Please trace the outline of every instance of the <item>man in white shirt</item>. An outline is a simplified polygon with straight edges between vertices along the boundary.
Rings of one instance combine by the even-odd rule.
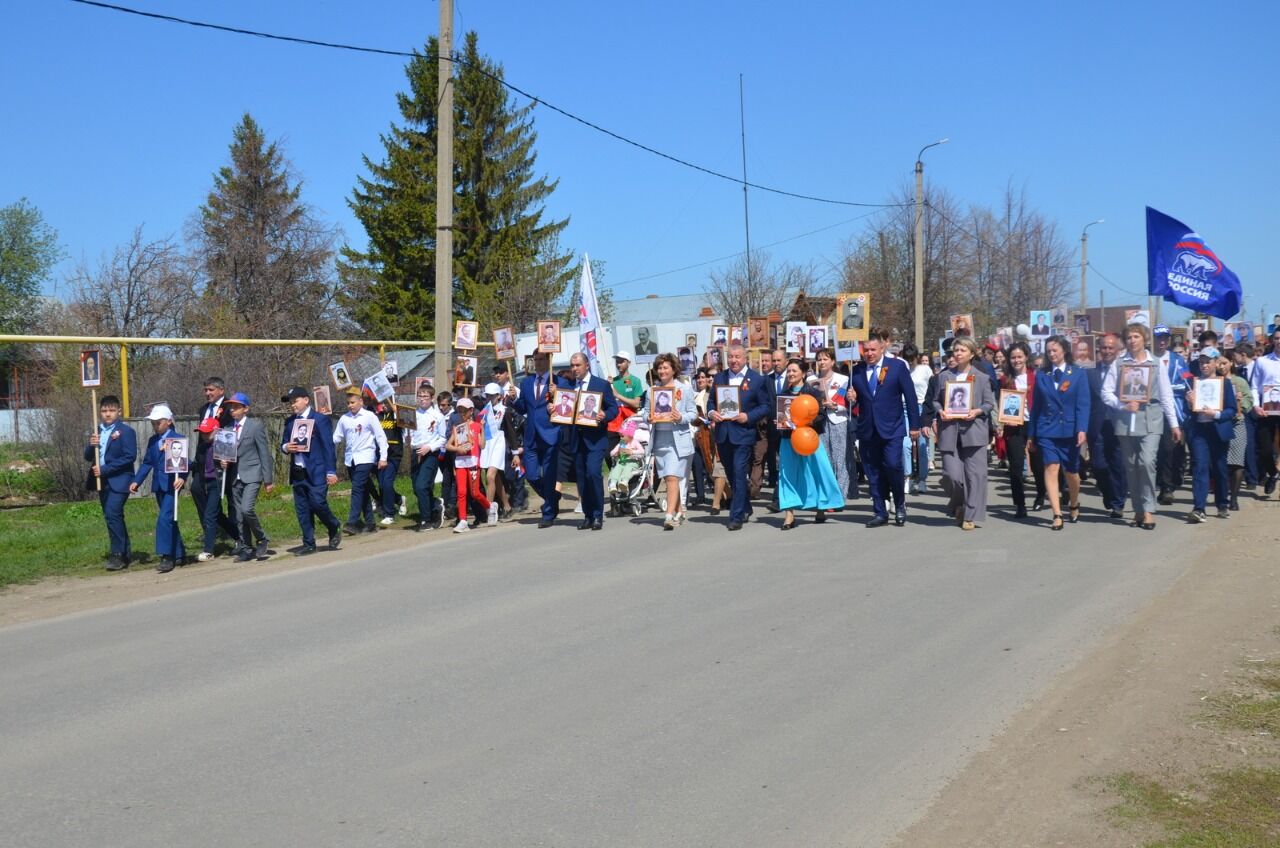
[[[1264,485],[1264,494],[1269,496],[1275,492],[1277,485],[1277,458],[1276,437],[1280,430],[1280,415],[1267,415],[1264,406],[1269,394],[1263,391],[1265,387],[1280,385],[1280,328],[1274,328],[1271,337],[1271,351],[1267,355],[1256,358],[1253,363],[1253,375],[1251,384],[1255,399],[1254,414],[1258,478]]]
[[[343,526],[344,533],[376,532],[373,502],[368,489],[370,477],[375,468],[385,468],[388,445],[380,422],[375,414],[364,408],[361,390],[353,386],[346,390],[348,412],[340,418],[333,434],[333,444],[344,444],[344,461],[352,486],[348,521]],[[363,513],[363,526],[360,520]]]
[[[413,529],[420,531],[439,528],[443,521],[443,500],[438,503],[434,495],[434,484],[440,465],[440,454],[448,438],[448,419],[435,404],[435,391],[429,384],[422,384],[417,391],[416,428],[410,432],[411,466],[411,477],[419,511],[419,520]]]

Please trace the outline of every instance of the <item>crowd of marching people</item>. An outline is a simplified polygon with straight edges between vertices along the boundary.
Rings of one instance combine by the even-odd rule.
[[[311,393],[298,386],[279,399],[291,411],[277,445],[243,393],[228,393],[222,379],[208,379],[188,471],[168,469],[160,445],[179,436],[171,407],[157,403],[147,415],[154,433],[141,451],[114,395],[101,399],[99,428],[84,449],[110,537],[109,571],[125,569],[133,556],[123,514],[127,498],[149,482],[158,507],[155,537],[158,571],[167,572],[187,560],[175,499],[188,487],[201,520],[199,561],[213,560],[219,537],[230,540],[236,561],[268,558],[270,541],[257,514],[258,498],[274,490],[277,458],[286,466],[305,556],[318,550],[317,524],[329,549],[337,549],[345,536],[378,531],[414,511],[414,529],[462,532],[507,520],[531,508],[529,489],[539,496],[539,529],[560,521],[563,484],[577,482],[576,528],[602,531],[606,517],[657,506],[665,531],[685,524],[689,507],[707,510],[737,532],[759,508],[781,514],[781,530],[795,529],[805,512],[818,524],[866,492],[872,508],[867,528],[907,524],[907,496],[928,493],[937,472],[948,515],[965,531],[987,522],[990,472],[1008,476],[1011,520],[1048,508],[1048,527],[1057,532],[1081,519],[1081,481],[1093,478],[1105,516],[1141,529],[1154,529],[1158,510],[1190,481],[1192,524],[1215,517],[1228,519],[1245,491],[1269,498],[1276,491],[1280,417],[1280,384],[1280,329],[1273,329],[1263,349],[1240,343],[1227,355],[1214,331],[1203,332],[1189,351],[1175,350],[1167,327],[1135,323],[1077,349],[1066,336],[1051,336],[1037,355],[1022,341],[1004,348],[965,337],[952,339],[939,361],[875,328],[860,346],[860,362],[839,362],[831,349],[819,349],[810,362],[778,350],[764,352],[760,369],[748,368],[748,351],[738,342],[725,345],[723,363],[690,369],[674,353],[657,354],[642,376],[625,350],[615,355],[612,380],[593,374],[587,356],[575,352],[565,369],[553,373],[550,354],[534,354],[532,371],[514,378],[502,360],[479,394],[462,385],[442,392],[423,382],[416,390],[414,426],[404,425],[392,400],[378,401],[367,386],[347,389],[345,413],[335,417],[314,410]],[[1196,411],[1196,379],[1223,377],[1220,402],[1210,411]],[[1136,400],[1120,379],[1145,363],[1152,377],[1145,400]],[[351,489],[345,521],[332,511],[328,493],[342,473]],[[215,459],[211,446],[217,433],[233,433],[233,458]],[[297,420],[311,420],[309,442],[290,438]],[[398,490],[405,459],[412,499]],[[565,411],[566,391],[590,402]]]

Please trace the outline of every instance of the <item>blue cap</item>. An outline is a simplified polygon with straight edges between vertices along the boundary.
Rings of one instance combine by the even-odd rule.
[[[1218,358],[1222,355],[1217,348],[1210,346],[1211,347],[1204,348],[1199,351],[1199,356],[1203,358]]]
[[[1154,335],[1170,335],[1170,331],[1167,325],[1159,324],[1154,327],[1152,331]]]
[[[248,396],[241,392],[237,392],[227,398],[225,402],[234,403],[247,407],[251,405]]]

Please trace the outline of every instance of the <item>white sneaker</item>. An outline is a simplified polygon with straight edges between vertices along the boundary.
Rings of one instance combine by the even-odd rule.
[[[468,524],[465,520],[460,520],[457,524],[453,529],[453,533],[460,533],[469,532],[470,528]]]
[[[213,560],[215,558],[215,554],[205,551],[207,552],[201,552],[196,558],[198,562],[205,562]]]
[[[383,526],[389,526],[394,524],[394,518],[388,516],[381,519],[380,524]],[[405,514],[402,510],[401,515]]]
[[[399,516],[407,516],[407,498],[402,496],[399,500],[398,511]]]
[[[498,517],[499,509],[497,503],[491,503],[488,512],[488,524],[492,526],[498,524]]]

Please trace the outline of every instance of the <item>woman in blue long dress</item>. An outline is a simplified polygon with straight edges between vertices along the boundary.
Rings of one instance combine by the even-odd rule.
[[[845,501],[827,453],[820,440],[816,452],[807,456],[798,455],[791,447],[792,430],[783,428],[780,432],[779,466],[779,507],[785,512],[782,530],[789,530],[796,525],[794,510],[799,509],[815,509],[817,524],[825,521],[825,511],[843,507]],[[805,386],[805,365],[801,359],[790,359],[785,370],[785,384],[779,397],[807,394],[814,398],[820,410],[825,399],[817,388]],[[810,425],[820,434],[825,422],[820,414]]]

